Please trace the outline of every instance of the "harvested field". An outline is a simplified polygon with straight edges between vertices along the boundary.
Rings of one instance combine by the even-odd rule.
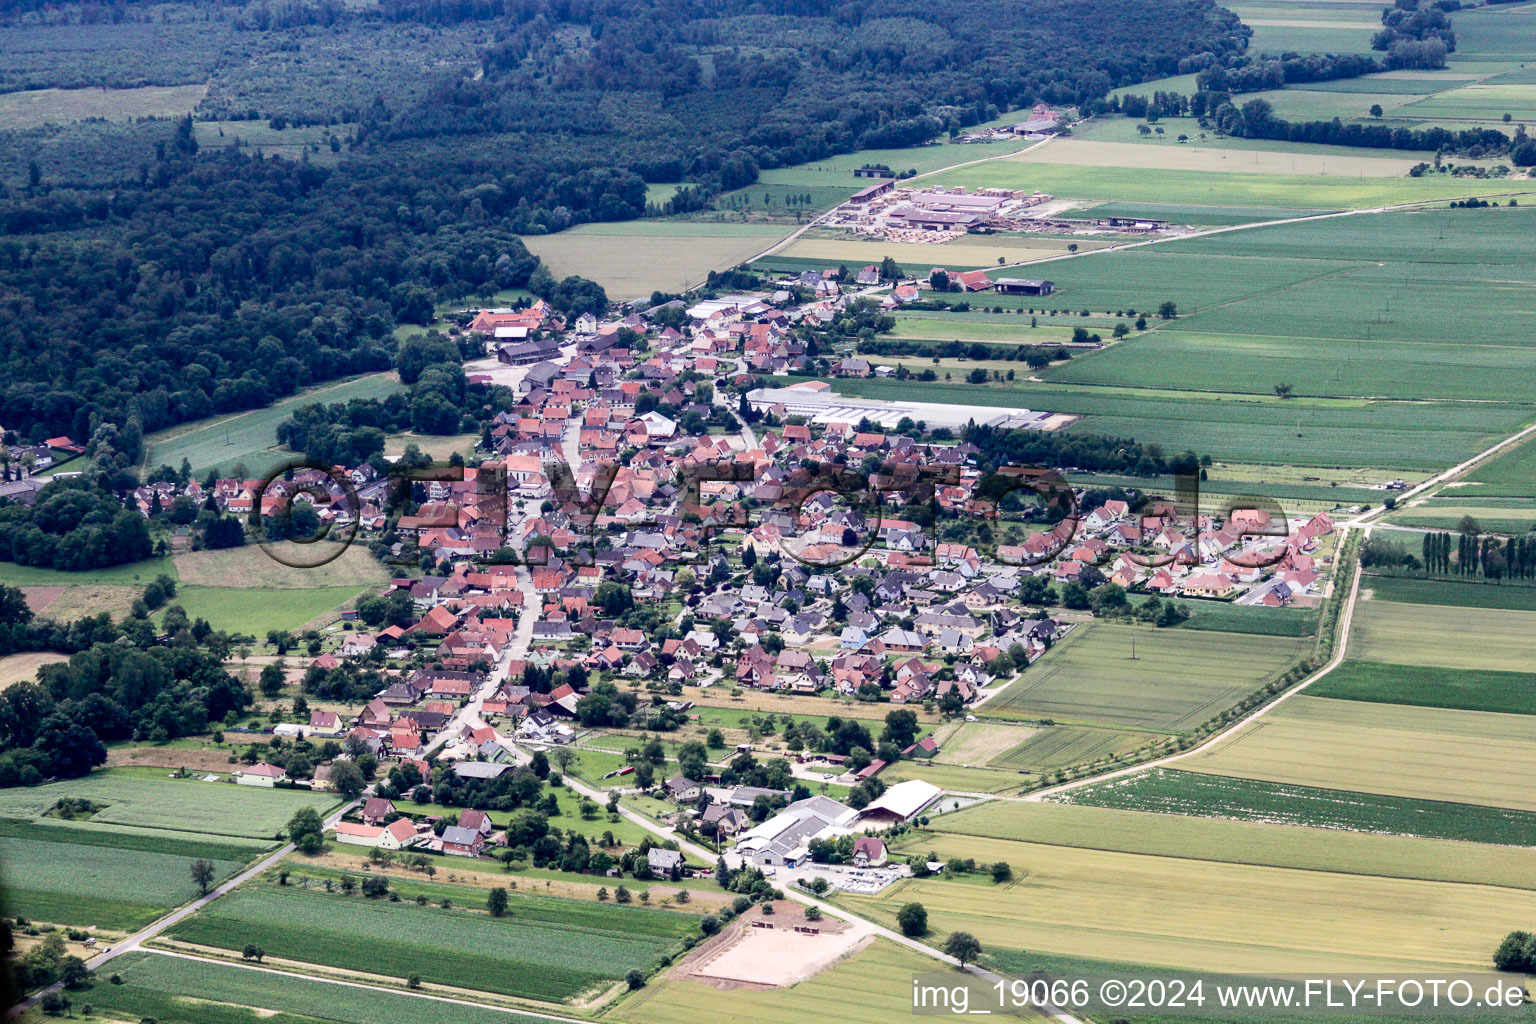
[[[67,591],[68,587],[62,586],[34,586],[22,588],[25,597],[29,608],[35,615],[41,613],[51,603]]]
[[[361,586],[388,581],[388,573],[361,543],[350,546],[338,557],[322,566],[310,569],[290,567],[275,559],[259,546],[249,544],[238,548],[177,553],[173,558],[180,581],[184,586],[226,588],[237,582],[242,587],[273,589],[293,589]],[[295,544],[276,545],[278,555]],[[300,552],[299,558],[312,552]]]
[[[27,652],[0,657],[0,690],[19,682],[29,681],[35,678],[38,669],[44,665],[68,661],[67,655],[50,652]]]

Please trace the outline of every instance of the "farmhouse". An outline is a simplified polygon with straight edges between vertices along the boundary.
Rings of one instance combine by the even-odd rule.
[[[1025,279],[1006,277],[996,278],[994,289],[997,293],[1041,296],[1050,295],[1054,290],[1054,283],[1048,280]]]
[[[419,837],[416,826],[407,818],[403,817],[386,826],[371,825],[342,822],[337,825],[336,838],[339,843],[372,847],[389,850],[403,849],[415,844]]]
[[[777,814],[744,833],[737,842],[736,849],[745,859],[762,866],[783,865],[793,866],[805,857],[810,839],[848,834],[859,812],[826,796],[813,796],[789,805]]]

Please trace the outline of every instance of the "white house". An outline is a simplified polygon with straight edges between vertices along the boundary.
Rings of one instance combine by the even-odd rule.
[[[263,762],[260,762],[233,774],[237,784],[273,788],[276,783],[287,779],[286,771],[280,767]]]

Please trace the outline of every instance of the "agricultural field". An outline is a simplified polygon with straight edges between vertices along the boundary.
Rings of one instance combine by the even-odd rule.
[[[877,264],[887,257],[895,259],[907,272],[925,274],[930,267],[944,267],[957,270],[982,269],[1062,256],[1068,244],[1077,244],[1084,250],[1109,244],[1007,235],[965,236],[944,244],[904,242],[849,238],[840,233],[830,236],[826,233],[818,234],[812,230],[761,263],[773,264],[786,259],[815,261],[829,267],[844,265],[853,270],[867,264]]]
[[[266,587],[216,587],[182,586],[171,603],[183,607],[191,619],[204,618],[216,629],[262,638],[271,629],[294,631],[338,608],[367,590],[356,586],[336,587],[316,587],[284,590],[279,599]]]
[[[299,456],[277,446],[276,429],[300,405],[343,402],[353,399],[382,398],[403,389],[393,372],[374,374],[331,385],[314,388],[264,408],[185,424],[146,436],[144,465],[152,470],[164,465],[177,467],[184,458],[190,462],[193,475],[200,478],[214,468],[228,474],[237,464],[243,464],[252,477],[263,474]]]
[[[86,1002],[123,1020],[153,1019],[164,1024],[374,1024],[386,1020],[399,1024],[440,1024],[447,1016],[458,1024],[533,1024],[538,1018],[492,1007],[444,1003],[428,996],[360,987],[344,987],[312,977],[136,950],[112,961],[112,973],[122,976],[121,986],[97,978],[75,996],[78,1005]]]
[[[1070,847],[1278,867],[1536,889],[1536,849],[1522,848],[1500,837],[1497,823],[1489,822],[1489,835],[1502,845],[1434,840],[1357,828],[1365,822],[1355,818],[1347,831],[1292,822],[1271,824],[1257,813],[1247,819],[1206,809],[1200,790],[1192,788],[1178,810],[1161,808],[1153,798],[1157,792],[1138,777],[1138,785],[1099,784],[1063,794],[1060,803],[992,801],[933,818],[927,828],[934,832],[1017,840]],[[1147,806],[1138,809],[1091,802],[1098,794],[1110,799],[1118,792],[1143,799]],[[1213,779],[1175,771],[1154,770],[1146,775],[1185,777],[1193,788]],[[1536,825],[1536,817],[1522,812],[1503,812],[1507,829],[1517,818]],[[1304,808],[1311,791],[1293,787],[1286,791]],[[1215,800],[1239,791],[1235,788],[1209,793]],[[1290,804],[1277,800],[1275,805],[1282,813]],[[1358,799],[1359,794],[1338,794]]]
[[[7,655],[0,658],[0,691],[19,682],[30,681],[36,677],[38,669],[47,664],[54,664],[67,661],[67,656],[51,652],[35,652]]]
[[[1360,660],[1404,664],[1439,666],[1447,668],[1504,671],[1514,666],[1531,665],[1536,657],[1536,612],[1512,609],[1399,603],[1374,597],[1356,606],[1349,655]]]
[[[304,806],[314,807],[323,814],[337,803],[336,797],[300,789],[267,789],[230,784],[154,778],[106,770],[83,778],[33,787],[0,791],[0,818],[39,820],[63,797],[85,798],[108,806],[92,815],[89,825],[126,825],[183,833],[270,840],[284,827],[294,812]]]
[[[814,1024],[831,1019],[850,1024],[883,1024],[911,1012],[910,982],[914,974],[935,969],[935,962],[922,954],[878,938],[839,963],[792,987],[756,989],[741,987],[722,990],[692,979],[663,978],[632,994],[613,1011],[615,1019],[641,1024],[695,1024],[703,1018],[722,1024],[761,1024],[764,1020],[782,1024]]]
[[[1075,137],[1059,140],[1023,156],[1005,162],[1111,168],[1131,165],[1148,170],[1187,171],[1219,174],[1342,176],[1357,179],[1394,179],[1403,177],[1419,159],[1408,153],[1390,156],[1365,155],[1376,151],[1356,149],[1352,154],[1342,148],[1330,153],[1311,152],[1291,146],[1286,149],[1245,149],[1170,141],[1154,147],[1139,143]],[[1285,89],[1273,95],[1288,97],[1297,94],[1297,90]],[[1370,106],[1371,97],[1359,97],[1362,111]]]
[[[920,779],[947,791],[962,793],[1004,794],[1020,788],[1028,780],[1016,770],[1005,770],[977,765],[967,766],[902,760],[888,767],[881,775],[889,785],[910,779]]]
[[[1350,700],[1516,714],[1536,714],[1536,675],[1529,672],[1477,670],[1351,660],[1346,662],[1307,689],[1310,696]]]
[[[0,93],[0,130],[24,129],[87,119],[130,120],[140,118],[170,118],[189,114],[207,93],[207,84],[174,86],[149,86],[121,89],[47,89]]]
[[[972,857],[979,863],[1006,862],[1012,867],[1014,882],[969,884],[939,877],[901,881],[876,897],[840,896],[849,907],[891,926],[901,904],[922,902],[936,937],[955,930],[969,931],[986,947],[1003,947],[1052,954],[1101,957],[1166,967],[1226,971],[1362,971],[1459,966],[1482,969],[1501,936],[1536,914],[1536,891],[1321,871],[1234,864],[1169,856],[1150,856],[930,832],[915,841],[916,849],[936,852],[939,858]]]
[[[1022,157],[957,168],[933,176],[932,183],[973,188],[995,187],[1039,191],[1060,197],[1088,200],[1340,210],[1372,208],[1391,204],[1442,200],[1520,190],[1519,184],[1457,179],[1446,176],[1357,178],[1342,174],[1300,174],[1281,171],[1213,173],[1199,170],[1045,163]],[[1138,153],[1152,147],[1137,147]]]
[[[1133,775],[1084,786],[1057,795],[1053,800],[1076,807],[1090,807],[1369,834],[1536,848],[1536,812],[1431,800],[1220,776],[1167,768],[1156,768]],[[1029,838],[995,830],[980,832],[1008,838]],[[968,831],[950,824],[946,830]]]
[[[1468,498],[1503,497],[1536,498],[1536,442],[1526,441],[1475,467],[1451,488],[1441,493]]]
[[[238,548],[179,552],[172,556],[181,586],[206,588],[227,587],[233,579],[248,587],[266,589],[352,588],[387,582],[389,574],[361,543],[350,546],[338,557],[319,567],[308,569],[287,565],[270,556],[261,545],[249,544]],[[284,544],[272,545],[280,557],[286,557],[286,548],[311,546]],[[300,553],[312,556],[312,550]]]
[[[1042,719],[1160,732],[1181,732],[1195,727],[1273,679],[1310,648],[1310,642],[1297,638],[1166,630],[1099,622],[1079,626],[998,696],[981,707],[987,717]]]
[[[1085,726],[1058,725],[1041,730],[992,761],[994,767],[1030,772],[1041,772],[1100,760],[1128,752],[1145,744],[1149,738],[1146,733]],[[990,705],[982,705],[983,712]]]
[[[275,128],[265,120],[212,121],[199,119],[194,126],[194,137],[202,150],[234,149],[249,155],[276,156],[295,161],[303,160],[322,165],[333,165],[341,160],[342,150],[332,150],[331,141],[335,139],[339,147],[356,132],[355,125],[310,125]]]
[[[780,239],[785,232],[776,226],[752,224],[716,224],[677,220],[587,224],[554,234],[525,236],[522,241],[549,266],[556,278],[576,274],[600,283],[613,300],[626,300],[648,296],[655,290],[681,291],[685,285],[698,287],[710,272],[745,262]]]
[[[1402,577],[1368,574],[1362,581],[1362,590],[1369,590],[1371,599],[1403,603],[1443,606],[1471,606],[1484,609],[1536,611],[1536,586],[1488,583],[1477,580]]]
[[[78,584],[133,587],[140,591],[160,574],[167,574],[175,578],[175,565],[170,557],[161,557],[100,569],[75,572],[19,565],[13,562],[0,562],[0,584],[21,587],[65,587]]]
[[[1345,789],[1415,798],[1536,811],[1536,720],[1529,716],[1336,700],[1302,695],[1286,702],[1242,732],[1180,762],[1185,769],[1218,775],[1332,789]]]
[[[202,857],[212,860],[218,880],[232,874],[261,849],[200,840],[118,833],[85,825],[75,827],[65,822],[49,825],[0,820],[0,880],[6,892],[6,910],[38,921],[127,932],[139,928],[171,909],[200,895],[189,871],[194,859]]]
[[[546,1000],[565,1000],[615,981],[630,969],[650,970],[657,956],[673,950],[684,936],[697,932],[698,918],[668,911],[512,893],[508,916],[496,919],[483,912],[483,891],[463,887],[458,909],[375,901],[264,881],[244,887],[170,928],[168,936],[182,942],[236,949],[251,941],[264,946],[268,956],[403,978],[419,972],[425,982]]]

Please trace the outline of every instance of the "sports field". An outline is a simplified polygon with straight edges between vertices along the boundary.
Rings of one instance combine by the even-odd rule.
[[[1307,639],[1220,633],[1163,630],[1095,621],[1080,627],[1033,665],[1004,692],[981,707],[987,717],[1050,719],[1174,733],[1193,728],[1278,676],[1311,645]]]
[[[1051,799],[1077,807],[1093,807],[1347,832],[1506,846],[1536,847],[1536,814],[1530,811],[1280,783],[1156,767],[1144,772],[1090,784],[1064,792]],[[1008,838],[1032,838],[1028,835],[982,831]],[[1225,859],[1225,853],[1207,854]]]
[[[1383,970],[1414,965],[1484,967],[1490,950],[1508,930],[1536,914],[1536,891],[1224,863],[1167,856],[1149,856],[967,836],[933,834],[919,839],[919,849],[932,849],[941,857],[973,857],[979,862],[1007,861],[1016,879],[1004,885],[966,884],[940,878],[904,880],[875,897],[844,897],[849,905],[889,926],[901,904],[921,901],[936,934],[965,929],[986,945],[1206,970],[1266,971]]]
[[[1204,812],[1205,792],[1191,794],[1190,808],[1161,814],[1169,809],[1152,803],[1143,811],[1089,803],[1099,786],[1066,793],[1069,804],[992,801],[932,819],[931,831],[1027,841],[1050,845],[1278,867],[1536,889],[1536,849],[1431,840],[1406,836],[1265,823],[1259,816],[1235,820]],[[1190,773],[1160,772],[1200,783],[1222,781]],[[1536,815],[1502,811],[1507,818],[1518,817],[1536,826]],[[1152,796],[1139,787],[1130,788],[1135,795]],[[1312,792],[1291,787],[1287,795]],[[1341,800],[1359,794],[1338,794]]]
[[[403,389],[393,372],[365,376],[344,382],[312,389],[267,407],[183,425],[154,433],[145,438],[145,465],[152,471],[163,465],[178,468],[183,457],[189,461],[193,475],[200,478],[213,468],[229,473],[237,463],[243,463],[252,476],[263,474],[299,456],[278,448],[275,429],[301,405],[343,402],[356,398],[382,398]]]
[[[1529,716],[1336,700],[1302,695],[1273,710],[1248,729],[1180,762],[1181,768],[1241,778],[1536,811],[1536,720]]]
[[[556,234],[524,236],[523,241],[546,264],[557,278],[576,274],[601,284],[612,300],[628,300],[647,296],[656,290],[681,291],[684,286],[699,287],[710,271],[727,268],[747,260],[787,233],[780,227],[756,224],[718,224],[672,220],[583,225]]]
[[[63,797],[77,797],[106,805],[83,829],[101,825],[126,825],[225,837],[274,838],[298,808],[310,806],[323,813],[338,802],[334,796],[297,789],[268,789],[224,783],[150,778],[99,770],[88,777],[29,788],[0,790],[0,817],[28,820],[40,819]]]
[[[1356,606],[1349,655],[1360,660],[1464,669],[1504,671],[1516,666],[1536,665],[1536,612],[1510,609],[1401,603],[1373,598]]]
[[[460,909],[380,901],[263,881],[244,887],[170,928],[168,935],[181,941],[238,950],[250,941],[262,945],[269,956],[404,978],[419,972],[423,981],[548,1000],[564,1000],[619,979],[629,969],[650,970],[657,956],[674,948],[684,936],[697,932],[698,918],[662,910],[512,893],[509,913],[501,919],[483,913],[484,891],[462,886]]]
[[[534,1024],[539,1018],[495,1008],[451,1004],[406,993],[340,986],[300,975],[247,969],[214,961],[135,951],[113,960],[111,973],[122,977],[120,986],[98,978],[72,997],[78,1006],[87,1002],[121,1020],[154,1020],[164,1024],[377,1024],[440,1024],[447,1019],[459,1024]]]

